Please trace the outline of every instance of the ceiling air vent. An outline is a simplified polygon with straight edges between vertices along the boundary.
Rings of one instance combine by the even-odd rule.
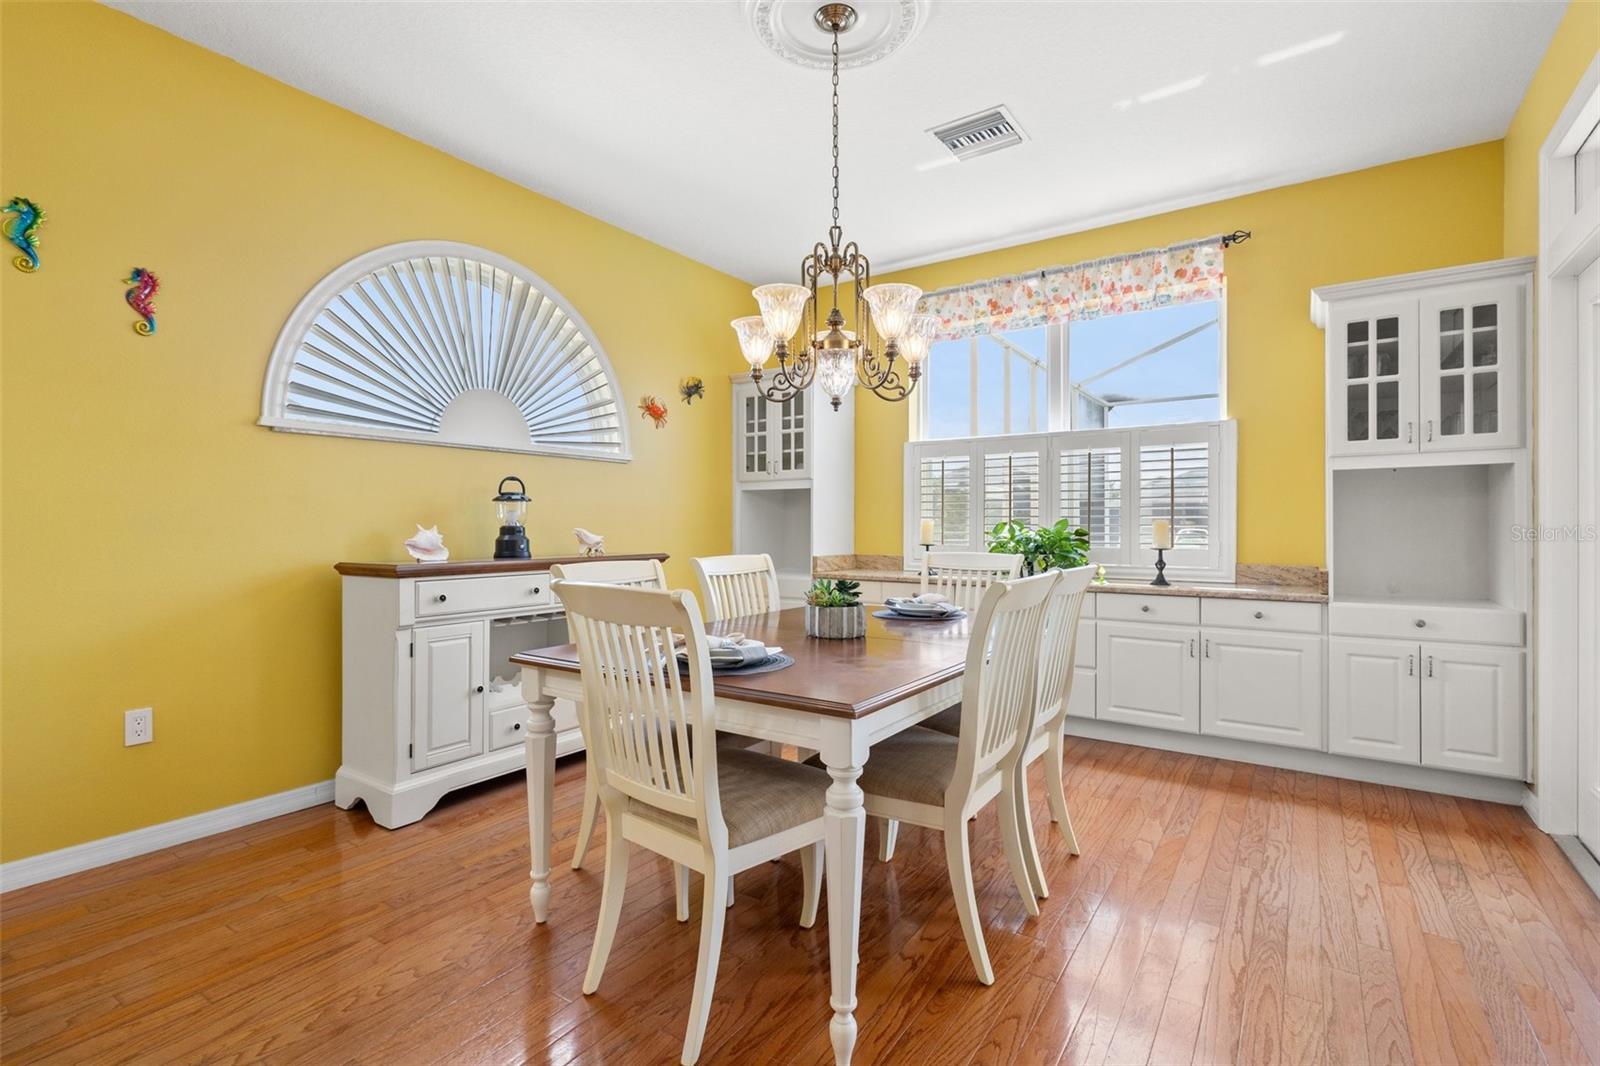
[[[962,161],[1022,143],[1027,137],[1004,107],[997,107],[944,124],[930,131],[958,161]]]

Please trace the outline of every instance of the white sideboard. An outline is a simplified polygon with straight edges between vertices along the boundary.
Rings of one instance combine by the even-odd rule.
[[[342,757],[335,779],[335,805],[347,809],[362,800],[377,823],[391,829],[418,821],[449,791],[523,768],[527,709],[520,690],[520,672],[506,661],[512,653],[567,642],[564,614],[550,589],[549,566],[579,560],[569,557],[522,560],[489,560],[439,563],[339,563],[342,580]],[[572,703],[556,702],[557,755],[581,750],[583,743]],[[615,559],[666,559],[664,554],[607,557]]]

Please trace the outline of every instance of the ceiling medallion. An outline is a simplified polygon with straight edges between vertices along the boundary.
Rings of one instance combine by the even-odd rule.
[[[908,43],[925,25],[931,9],[931,0],[859,0],[851,6],[855,16],[851,25],[841,28],[849,31],[849,38],[841,45],[839,60],[840,69],[860,68],[884,59]],[[816,7],[806,0],[746,0],[746,9],[752,29],[765,47],[789,62],[811,69],[831,69],[833,60],[828,40],[819,37]]]

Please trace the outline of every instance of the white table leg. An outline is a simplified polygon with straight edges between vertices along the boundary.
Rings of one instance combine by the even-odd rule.
[[[833,782],[826,792],[825,817],[825,865],[827,889],[830,964],[832,981],[830,1034],[837,1066],[847,1066],[851,1060],[857,1036],[855,1010],[865,822],[864,795],[857,783],[863,769],[858,761],[853,765],[826,765]]]
[[[537,694],[529,701],[530,725],[525,743],[531,862],[530,874],[531,882],[530,897],[536,923],[544,923],[548,919],[550,896],[550,866],[556,748],[555,725],[552,712],[554,699],[535,688]]]

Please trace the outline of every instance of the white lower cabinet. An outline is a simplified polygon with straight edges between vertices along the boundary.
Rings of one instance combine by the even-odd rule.
[[[1322,748],[1322,694],[1323,690],[1322,639],[1319,635],[1207,629],[1201,633],[1200,709],[1202,733],[1282,745],[1318,749]]]
[[[488,621],[416,627],[414,631],[411,769],[424,770],[485,753],[483,705],[487,667]]]
[[[1329,752],[1413,764],[1420,762],[1420,689],[1417,673],[1418,646],[1414,644],[1333,637],[1328,641],[1329,683]]]
[[[1421,758],[1423,765],[1519,779],[1524,776],[1523,726],[1523,653],[1519,650],[1436,644],[1421,644]]]
[[[1200,704],[1198,630],[1192,627],[1107,621],[1103,612],[1097,623],[1096,718],[1193,733],[1200,729]]]
[[[1072,686],[1067,699],[1066,714],[1071,717],[1088,718],[1096,718],[1096,669],[1082,667],[1075,667]]]

